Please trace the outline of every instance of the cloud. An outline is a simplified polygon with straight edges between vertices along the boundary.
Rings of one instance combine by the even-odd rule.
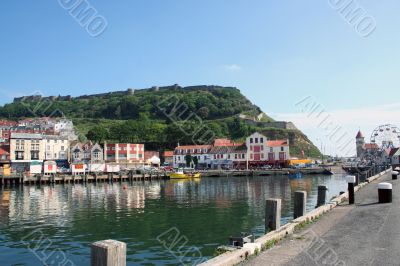
[[[355,142],[355,137],[359,128],[364,134],[368,143],[373,130],[380,125],[389,124],[400,125],[400,101],[394,103],[380,104],[359,108],[351,108],[331,110],[327,110],[322,106],[315,112],[311,112],[313,106],[318,106],[310,104],[305,108],[301,106],[295,106],[300,112],[292,113],[277,113],[272,116],[278,120],[291,121],[311,139],[319,148],[323,146],[327,153],[334,155],[345,155],[343,149],[338,148],[346,143],[349,147],[348,149],[354,154],[356,149]],[[333,137],[332,136],[334,129],[337,129],[338,133]],[[345,136],[339,141],[339,136]]]
[[[242,70],[242,67],[236,64],[233,64],[229,65],[223,65],[223,68],[226,70],[234,72]]]

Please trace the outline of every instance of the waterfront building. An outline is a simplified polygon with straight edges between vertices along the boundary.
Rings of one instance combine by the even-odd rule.
[[[174,151],[164,151],[163,158],[164,158],[164,162],[162,163],[167,164],[172,166],[174,161]]]
[[[246,168],[246,164],[247,160],[246,156],[247,154],[247,150],[246,146],[242,143],[237,144],[231,143],[233,144],[217,145],[219,146],[214,145],[210,151],[211,158],[208,164],[208,167],[214,169],[231,169],[233,168],[238,169],[242,169]]]
[[[202,168],[207,168],[210,160],[211,159],[210,152],[212,145],[187,145],[185,146],[179,146],[175,149],[173,159],[173,163],[174,167],[186,167],[187,163],[186,159],[189,154],[192,158],[196,156],[197,162],[198,162],[197,167]],[[194,166],[194,162],[192,162],[192,166]]]
[[[47,160],[58,160],[67,161],[69,157],[69,143],[70,143],[67,137],[65,137],[57,135],[43,135],[43,138],[45,142],[45,155],[44,159]]]
[[[72,163],[71,167],[72,173],[77,174],[88,172],[88,171],[93,172],[102,172],[106,170],[105,162],[104,157],[104,151],[102,147],[98,143],[94,144],[90,141],[83,143],[76,143],[72,146],[71,151],[71,163]]]
[[[267,155],[267,137],[257,132],[256,132],[246,138],[246,144],[249,163],[253,166],[264,165],[267,158],[266,153]]]
[[[285,164],[290,159],[289,140],[270,140],[272,141],[267,141],[267,158],[266,156],[269,165],[276,165],[281,166]]]
[[[144,165],[145,161],[144,148],[144,144],[120,143],[115,143],[113,144],[109,143],[104,144],[105,161],[108,163],[113,163],[121,165],[125,165],[125,167],[136,166]]]
[[[10,142],[10,154],[11,166],[14,171],[19,172],[29,172],[32,174],[38,174],[42,172],[42,164],[45,157],[45,143],[42,134],[15,133],[14,133],[11,133]]]

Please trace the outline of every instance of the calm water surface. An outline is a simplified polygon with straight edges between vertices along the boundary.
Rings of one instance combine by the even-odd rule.
[[[89,244],[99,240],[110,239],[120,240],[127,243],[127,255],[128,265],[176,265],[182,262],[198,262],[213,255],[217,246],[225,244],[231,235],[237,235],[241,232],[252,232],[259,236],[264,232],[264,200],[271,197],[282,199],[282,219],[284,223],[291,219],[293,191],[305,189],[308,193],[307,206],[309,211],[315,207],[317,195],[317,186],[323,184],[329,186],[328,199],[346,189],[346,183],[342,174],[332,176],[307,176],[302,179],[290,180],[285,176],[255,177],[205,178],[198,181],[165,181],[118,184],[61,185],[36,187],[24,187],[0,190],[0,265],[42,265],[41,258],[49,264],[57,265],[66,258],[75,265],[90,265],[90,251]],[[175,247],[171,245],[175,239],[178,243]],[[160,242],[157,237],[165,242]]]

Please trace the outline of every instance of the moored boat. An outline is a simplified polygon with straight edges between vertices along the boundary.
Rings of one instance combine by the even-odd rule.
[[[199,173],[192,172],[190,173],[186,173],[182,170],[184,169],[178,169],[178,170],[170,174],[169,175],[170,179],[186,179],[197,178],[201,178],[201,174]]]

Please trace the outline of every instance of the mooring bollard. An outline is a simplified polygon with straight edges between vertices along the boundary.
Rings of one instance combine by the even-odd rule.
[[[326,194],[328,189],[327,186],[318,186],[318,191],[317,204],[316,208],[320,207],[321,206],[325,205],[326,201]]]
[[[379,183],[378,186],[378,193],[379,203],[391,203],[392,201],[392,184],[388,183]]]
[[[354,193],[354,185],[356,181],[356,180],[355,176],[347,176],[346,178],[348,185],[349,200],[349,204],[354,204],[355,200]]]
[[[91,245],[91,266],[126,266],[126,243],[113,240],[106,240],[102,241],[96,242]]]
[[[307,192],[305,191],[296,191],[294,194],[294,219],[296,219],[305,215],[306,213],[306,206]]]
[[[397,180],[398,178],[399,172],[397,171],[392,171],[392,180]]]
[[[272,198],[266,200],[265,215],[265,229],[266,233],[276,230],[280,228],[281,212],[281,199],[272,199]]]

